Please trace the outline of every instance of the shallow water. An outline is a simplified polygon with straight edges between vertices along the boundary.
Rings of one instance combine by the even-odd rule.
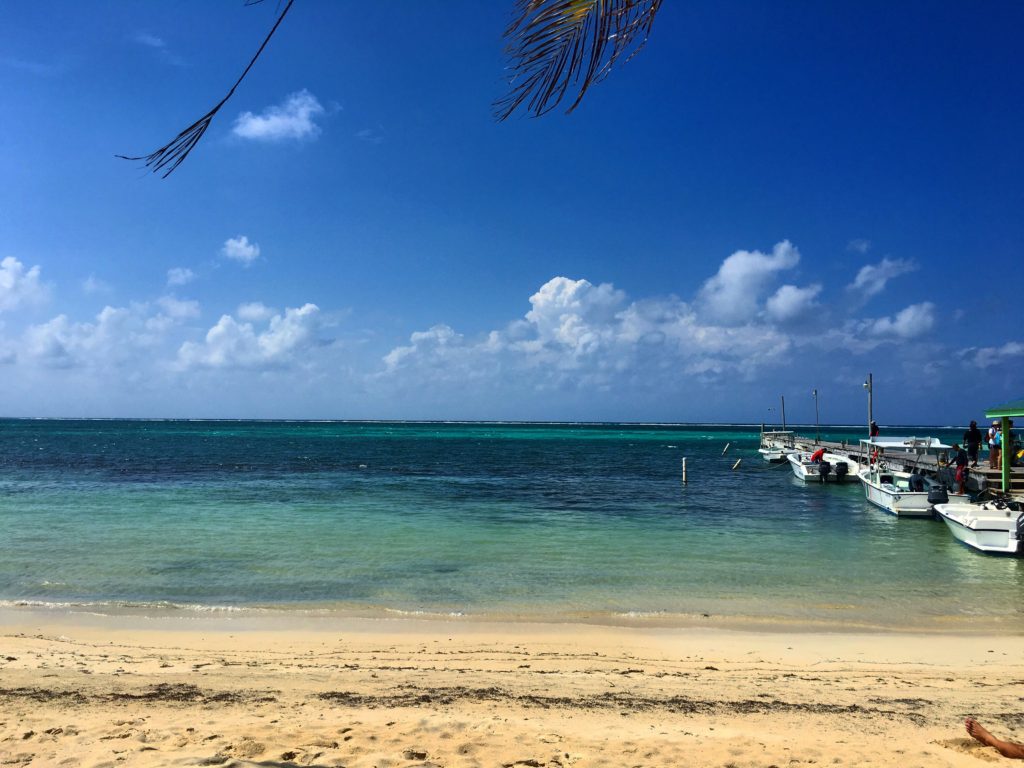
[[[247,610],[417,613],[479,617],[682,623],[716,620],[876,628],[1019,631],[1024,625],[1019,607],[1024,571],[1018,559],[981,556],[956,543],[940,522],[894,518],[866,504],[859,486],[804,486],[783,466],[765,465],[757,455],[757,427],[692,426],[0,420],[0,602],[86,607],[92,610]],[[904,432],[956,440],[961,432],[909,427]],[[862,430],[827,428],[825,437],[856,440]],[[680,459],[686,456],[690,483],[680,482]]]

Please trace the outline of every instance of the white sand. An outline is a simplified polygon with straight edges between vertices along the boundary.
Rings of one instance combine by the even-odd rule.
[[[1024,740],[1024,638],[909,634],[775,634],[759,632],[364,619],[326,620],[132,619],[6,609],[0,616],[0,765],[30,766],[304,765],[390,768],[408,766],[770,766],[823,765],[976,766],[1002,757],[965,737],[962,719],[971,713],[998,735]]]

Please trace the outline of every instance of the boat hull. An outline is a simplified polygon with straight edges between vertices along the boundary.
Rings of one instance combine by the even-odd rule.
[[[928,501],[928,491],[910,491],[895,482],[883,482],[866,470],[862,470],[859,474],[867,501],[891,514],[902,517],[931,517],[933,504]],[[966,495],[948,493],[949,503],[967,504],[971,499]]]
[[[1022,555],[1021,526],[1020,520],[1024,513],[1019,505],[996,504],[991,502],[980,505],[970,504],[940,504],[935,506],[935,511],[956,539],[974,550],[989,554]]]
[[[787,455],[787,459],[796,478],[805,482],[822,482],[821,469],[823,464],[810,461],[810,454],[795,452]],[[844,457],[826,453],[823,460],[830,465],[830,471],[826,476],[826,481],[831,483],[836,482],[859,482],[857,474],[858,466]],[[835,467],[840,463],[847,464],[847,472],[841,478]]]
[[[766,462],[779,464],[786,461],[786,453],[784,449],[760,448],[758,452]]]

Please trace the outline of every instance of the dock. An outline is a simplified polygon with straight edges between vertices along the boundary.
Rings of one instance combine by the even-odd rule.
[[[928,474],[941,475],[950,471],[944,457],[931,454],[919,454],[909,451],[897,451],[887,448],[883,458],[887,464],[902,471],[910,471],[915,468],[923,470]],[[821,447],[830,453],[835,453],[862,463],[866,458],[858,442],[841,442],[817,440],[813,437],[793,433],[790,446],[795,451],[804,451],[813,452]],[[978,466],[970,468],[970,477],[969,486],[976,490],[1001,488],[1001,470],[989,468],[987,461],[987,452],[983,450]],[[1011,467],[1010,490],[1013,493],[1024,493],[1024,467]]]

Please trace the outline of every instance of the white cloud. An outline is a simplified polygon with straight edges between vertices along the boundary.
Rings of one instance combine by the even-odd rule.
[[[191,269],[182,267],[177,267],[167,270],[167,285],[170,287],[183,286],[195,280],[196,275]],[[225,248],[228,246],[226,242]]]
[[[871,249],[872,245],[870,240],[862,238],[857,238],[850,240],[847,244],[847,251],[863,254],[866,254]]]
[[[556,276],[530,297],[531,308],[523,318],[471,341],[444,323],[411,335],[410,344],[395,348],[384,357],[384,376],[459,386],[476,379],[492,379],[494,384],[540,390],[585,388],[598,391],[663,385],[674,386],[681,374],[710,380],[727,374],[749,379],[761,365],[782,355],[791,345],[787,336],[768,326],[731,327],[702,324],[690,306],[674,297],[628,303],[625,293],[608,284],[595,285],[587,281]]]
[[[158,49],[162,49],[166,47],[166,44],[164,40],[150,33],[143,31],[139,31],[132,36],[132,40],[137,43],[145,46]]]
[[[802,288],[791,285],[783,285],[766,302],[766,314],[773,320],[784,323],[802,318],[818,306],[815,300],[822,290],[822,286],[819,283]]]
[[[393,370],[399,367],[405,359],[415,355],[428,355],[434,358],[443,357],[447,349],[460,346],[464,339],[446,324],[432,326],[427,332],[414,332],[410,337],[410,345],[394,348],[384,358],[384,363],[389,370]]]
[[[167,63],[177,66],[181,66],[185,63],[181,58],[171,52],[165,40],[147,31],[138,31],[131,36],[132,42],[150,49],[162,60]]]
[[[112,289],[109,284],[93,275],[91,275],[82,281],[82,288],[83,292],[89,295],[103,293],[109,293]]]
[[[27,270],[19,260],[13,257],[6,257],[0,263],[0,312],[13,310],[22,306],[42,303],[49,296],[46,286],[40,282],[40,266],[34,266]]]
[[[167,332],[181,318],[162,312],[153,312],[148,304],[134,304],[127,307],[104,307],[97,315],[94,322],[73,322],[62,314],[45,323],[31,326],[25,331],[23,343],[25,355],[46,365],[57,367],[100,367],[137,364],[140,351],[152,351],[163,341]]]
[[[173,296],[168,295],[160,298],[157,302],[167,316],[175,320],[183,320],[196,318],[200,316],[200,307],[198,302],[194,300],[180,300]]]
[[[356,134],[356,138],[365,143],[375,145],[379,145],[383,143],[385,138],[383,127],[367,128],[359,130]]]
[[[241,320],[249,322],[262,322],[268,320],[278,312],[278,311],[259,302],[242,303],[237,310],[237,315]]]
[[[1016,363],[1024,358],[1024,343],[1017,341],[1010,341],[998,347],[969,348],[961,351],[959,355],[969,367],[984,369],[994,366],[1002,365],[1010,361]]]
[[[881,262],[875,265],[867,265],[861,268],[855,278],[853,283],[848,286],[848,290],[860,292],[866,299],[883,291],[888,281],[894,278],[916,270],[918,266],[913,262],[908,260],[883,258]]]
[[[288,308],[283,315],[277,314],[272,317],[266,330],[258,332],[250,322],[239,322],[229,315],[224,315],[207,333],[202,343],[186,342],[179,348],[178,365],[182,368],[270,368],[283,366],[293,362],[297,353],[316,345],[316,333],[320,324],[319,308],[309,302],[300,308]]]
[[[869,322],[866,329],[869,334],[881,337],[893,337],[905,340],[914,338],[926,333],[931,330],[935,323],[935,305],[929,301],[908,306],[896,314],[894,318],[884,317]]]
[[[260,255],[260,247],[256,242],[250,243],[246,235],[240,235],[239,237],[233,238],[229,238],[222,247],[221,253],[224,257],[238,262],[247,267],[251,265]]]
[[[532,308],[526,315],[526,320],[535,326],[539,343],[558,343],[579,352],[600,343],[602,335],[625,302],[625,294],[606,283],[595,286],[586,280],[573,280],[563,277],[556,277],[549,281],[530,297]]]
[[[316,137],[321,131],[320,127],[314,122],[314,118],[324,113],[324,108],[308,90],[303,90],[288,96],[283,104],[267,108],[260,116],[247,111],[237,117],[232,133],[243,138],[264,141],[278,141],[288,139],[306,139]]]
[[[778,272],[793,268],[799,263],[800,257],[798,250],[787,240],[775,245],[770,256],[758,251],[737,251],[724,260],[717,273],[704,284],[698,298],[701,307],[713,321],[730,325],[738,325],[753,319],[759,310],[759,302]]]

